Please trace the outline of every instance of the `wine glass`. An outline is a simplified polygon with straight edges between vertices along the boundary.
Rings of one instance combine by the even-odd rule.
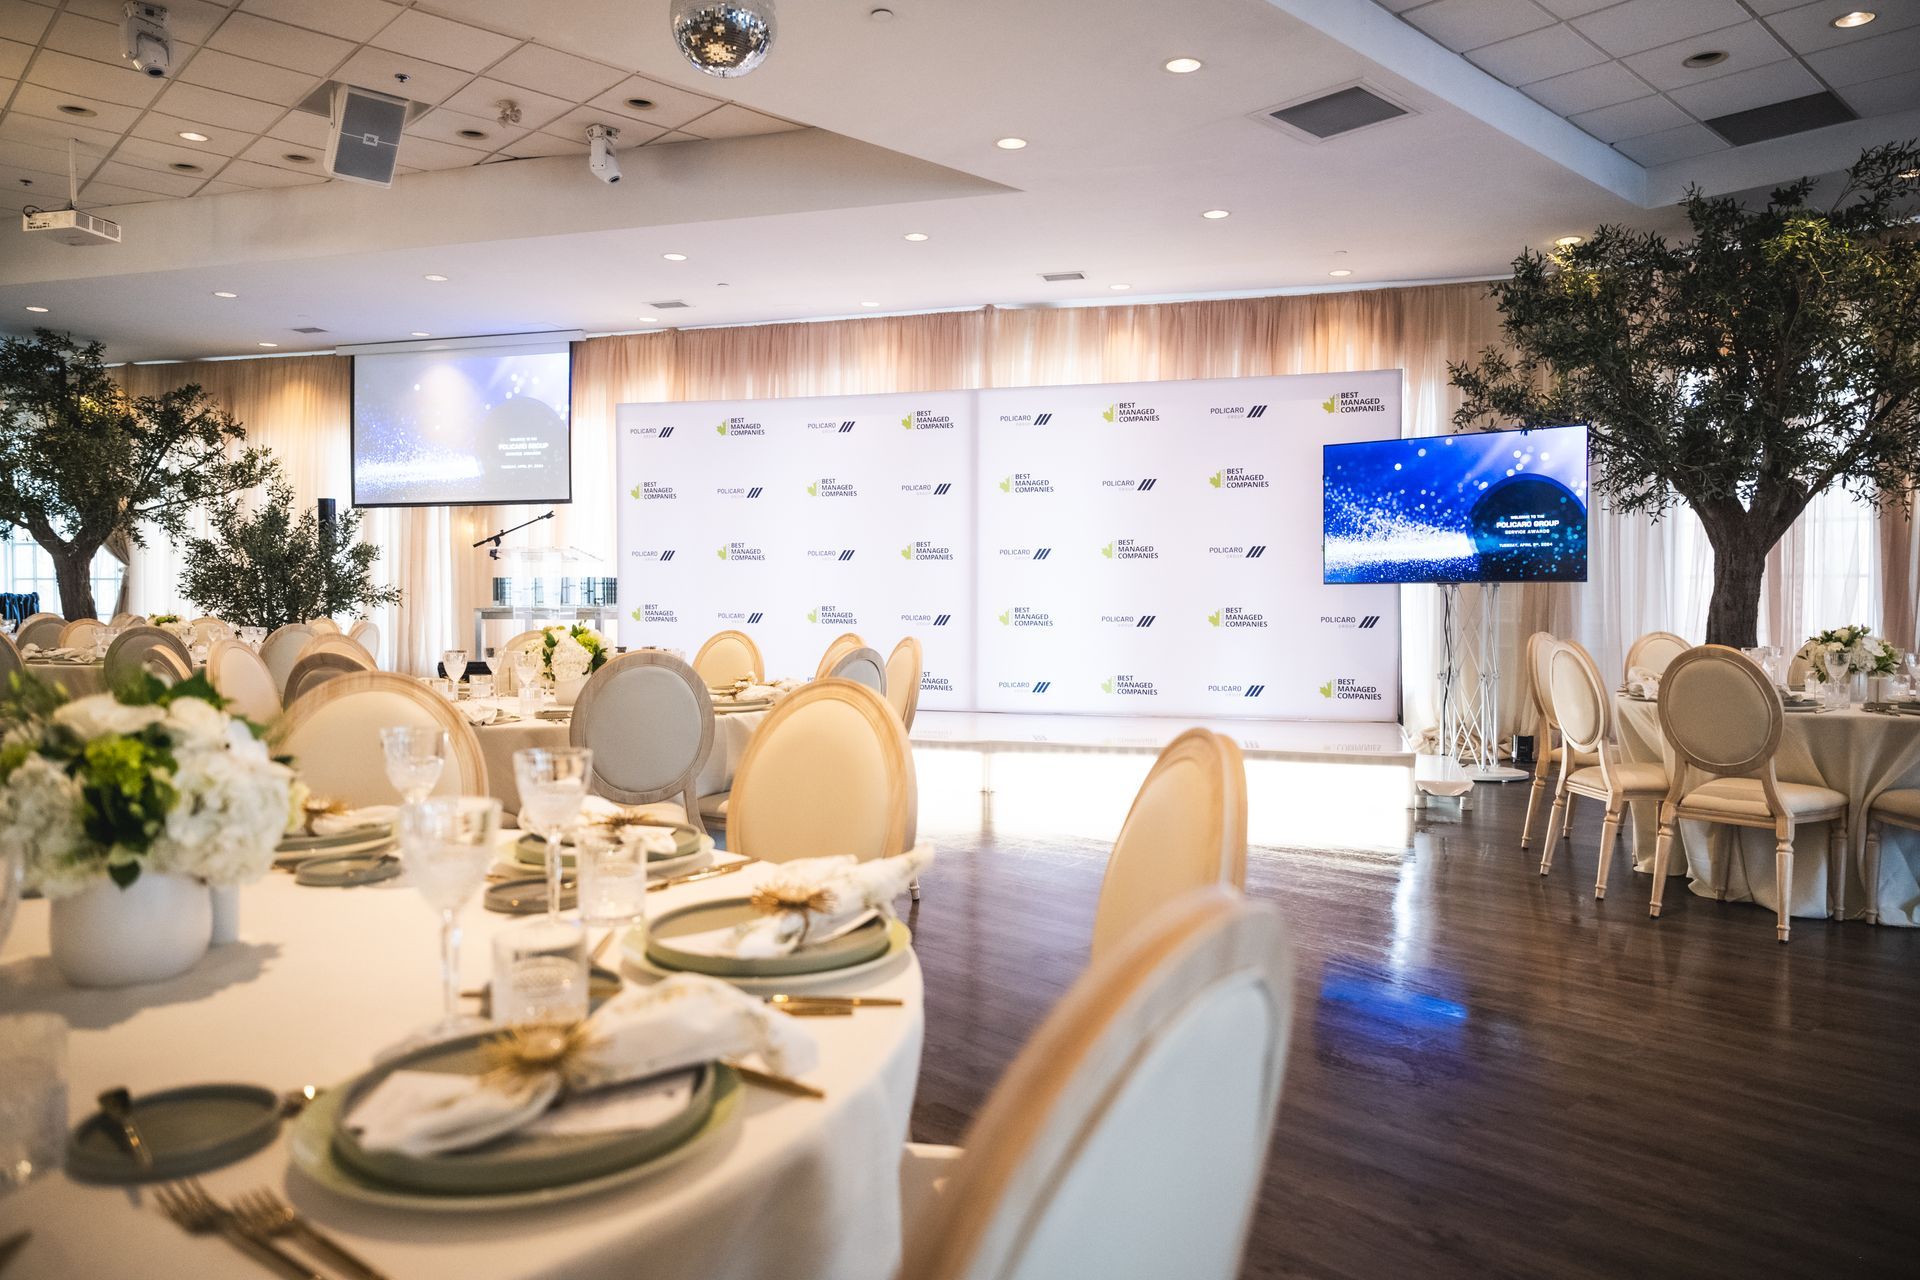
[[[519,697],[522,716],[530,718],[534,713],[537,690],[535,682],[541,659],[532,649],[523,649],[514,650],[512,657],[512,668]]]
[[[458,686],[464,677],[468,660],[467,650],[454,648],[443,652],[442,658],[446,678],[454,682],[457,697]]]
[[[520,799],[519,819],[521,826],[545,837],[549,917],[559,917],[562,875],[562,839],[580,814],[592,761],[591,749],[574,747],[553,748],[525,748],[515,751],[513,758]]]
[[[1907,678],[1910,693],[1920,696],[1920,653],[1908,651],[1902,655],[1902,666]]]
[[[494,856],[501,815],[500,801],[488,797],[440,796],[406,804],[397,815],[402,864],[412,884],[440,916],[443,1017],[429,1034],[437,1038],[485,1025],[480,1019],[461,1014],[459,952],[461,936],[458,914],[482,883]]]
[[[1845,709],[1850,698],[1850,682],[1849,659],[1845,652],[1828,651],[1822,657],[1823,665],[1827,675],[1828,693],[1827,702],[1831,706]]]
[[[391,726],[380,730],[388,779],[409,806],[425,800],[438,782],[444,767],[448,746],[447,735],[443,730],[420,726]]]

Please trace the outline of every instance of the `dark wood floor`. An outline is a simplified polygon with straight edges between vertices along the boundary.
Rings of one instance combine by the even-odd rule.
[[[1283,906],[1301,956],[1289,1073],[1245,1277],[1821,1276],[1915,1275],[1920,1255],[1920,931],[1796,920],[1791,945],[1776,944],[1770,912],[1695,898],[1674,882],[1657,925],[1645,915],[1650,880],[1616,861],[1607,902],[1591,898],[1598,820],[1590,805],[1546,880],[1516,845],[1525,789],[1482,786],[1474,811],[1421,818],[1402,856],[1254,849],[1248,891]],[[916,918],[916,943],[926,973],[928,1033],[912,1132],[919,1141],[954,1142],[1032,1029],[1082,968],[1106,845],[1098,840],[1028,838],[995,827],[989,807],[976,827],[921,831],[942,849]]]

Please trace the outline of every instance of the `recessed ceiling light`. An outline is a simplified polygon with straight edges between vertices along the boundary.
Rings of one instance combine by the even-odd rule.
[[[315,157],[305,153],[283,153],[283,159],[290,163],[304,165],[315,163]]]
[[[890,22],[895,16],[893,10],[883,7],[877,7],[869,11],[870,20],[876,22]]]
[[[1109,285],[1110,290],[1115,291],[1125,291],[1130,290],[1132,286],[1127,283],[1115,283]]]
[[[1688,68],[1697,69],[1716,65],[1727,60],[1730,54],[1723,50],[1706,50],[1687,57],[1683,59],[1682,65]]]
[[[1227,218],[1230,214],[1229,210],[1221,209],[1211,209],[1203,212],[1201,216],[1205,219],[1212,220],[1218,220]]]
[[[922,242],[926,241],[930,238],[926,233],[918,232],[906,233],[904,239],[911,242]]]
[[[449,278],[442,274],[429,273],[423,277],[426,281],[433,282],[446,282]]]
[[[663,259],[673,262],[682,262],[687,260],[687,255],[676,252],[668,252],[661,255]]]
[[[881,304],[876,301],[863,301],[859,304],[864,308],[878,308]]]
[[[630,108],[643,111],[652,109],[655,105],[652,100],[642,97],[633,97],[625,100],[625,104]]]
[[[232,291],[220,290],[215,290],[211,295],[217,298],[228,299],[237,298],[237,293]]]
[[[457,130],[457,135],[463,139],[476,140],[485,140],[488,136],[484,131],[470,128]]]
[[[194,131],[181,131],[176,135],[181,139],[196,143],[204,143],[210,140],[208,135]]]
[[[1189,57],[1177,57],[1165,62],[1164,69],[1169,72],[1176,74],[1189,74],[1202,68],[1203,64],[1199,59]]]
[[[78,104],[67,103],[61,104],[56,108],[62,113],[71,116],[83,118],[97,117],[98,111]]]
[[[257,346],[264,348],[276,348],[279,344],[275,342],[265,341],[257,342]]]
[[[45,314],[50,310],[48,307],[40,305],[28,305],[24,308],[29,312]]]
[[[1558,247],[1563,249],[1578,246],[1584,242],[1584,238],[1578,235],[1565,235],[1555,239],[1554,244]]]
[[[432,335],[426,331],[411,331],[409,336],[416,338],[426,338]]]
[[[1354,272],[1350,269],[1341,268],[1329,271],[1329,276],[1337,278],[1342,278],[1351,276]]]
[[[644,324],[656,324],[660,322],[657,317],[641,317],[640,322]]]
[[[1026,139],[1008,136],[997,139],[995,145],[999,148],[1005,150],[1017,150],[1025,148],[1028,144]]]
[[[1874,11],[1856,10],[1838,16],[1831,21],[1831,25],[1836,28],[1847,29],[1863,26],[1875,20],[1878,14]]]
[[[204,172],[201,165],[185,162],[172,162],[169,167],[174,171],[191,174]]]

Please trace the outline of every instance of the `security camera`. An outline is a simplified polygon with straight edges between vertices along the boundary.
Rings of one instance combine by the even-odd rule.
[[[618,136],[618,130],[603,124],[587,125],[586,132],[590,147],[589,160],[589,171],[601,181],[609,185],[617,184],[621,179],[620,166],[612,145]]]
[[[126,0],[122,28],[124,57],[143,73],[151,78],[166,78],[172,72],[171,46],[167,31],[168,9],[161,5]]]

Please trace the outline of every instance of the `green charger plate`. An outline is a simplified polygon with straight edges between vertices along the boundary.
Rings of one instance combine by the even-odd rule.
[[[96,1111],[70,1133],[66,1154],[67,1173],[80,1181],[114,1184],[145,1183],[179,1178],[230,1164],[272,1143],[279,1130],[282,1113],[280,1097],[267,1088],[240,1084],[207,1084],[170,1089],[135,1097],[132,1101],[132,1114],[155,1161],[151,1169],[142,1168],[116,1138],[117,1127]]]
[[[395,833],[394,823],[373,823],[339,832],[322,835],[284,835],[275,849],[278,854],[344,852],[394,839]]]
[[[652,824],[673,831],[675,836],[674,858],[684,858],[700,852],[710,838],[690,824],[672,823]],[[544,867],[546,858],[546,842],[544,837],[529,833],[520,837],[514,844],[514,859],[525,865]],[[572,866],[574,862],[571,841],[563,841],[562,861],[564,866]],[[653,860],[665,860],[660,856],[656,855]]]
[[[772,978],[844,969],[882,956],[889,948],[887,921],[881,917],[830,940],[780,956],[749,959],[701,954],[674,947],[674,938],[723,928],[761,918],[747,898],[730,898],[695,904],[664,913],[649,923],[646,957],[662,968],[726,978]]]
[[[649,1158],[598,1176],[512,1192],[451,1194],[414,1191],[369,1179],[340,1161],[334,1149],[334,1132],[346,1089],[327,1089],[301,1113],[290,1129],[293,1165],[310,1181],[344,1198],[384,1207],[438,1213],[497,1211],[553,1204],[588,1197],[658,1175],[697,1155],[736,1116],[741,1085],[737,1074],[723,1063],[711,1066],[711,1104],[700,1121],[679,1143]]]
[[[887,924],[887,947],[881,954],[858,964],[815,972],[761,977],[734,976],[722,979],[743,990],[759,994],[796,992],[828,987],[845,989],[848,983],[891,965],[911,948],[912,934],[904,922],[894,919]],[[622,959],[641,972],[657,977],[669,977],[680,971],[657,964],[648,954],[645,930],[633,927],[621,937]]]

